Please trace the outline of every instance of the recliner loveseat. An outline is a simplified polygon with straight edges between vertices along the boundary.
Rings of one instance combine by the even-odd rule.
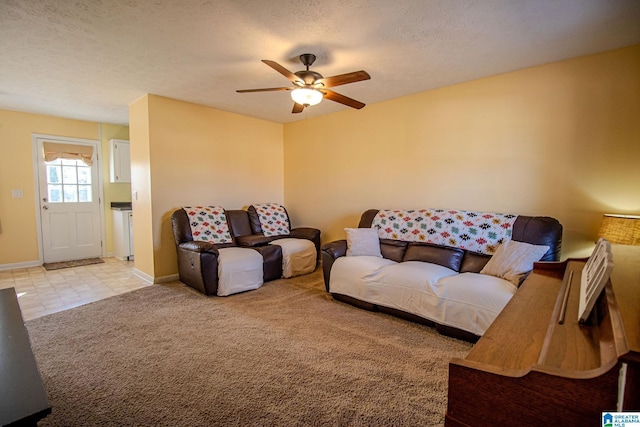
[[[288,234],[265,236],[260,225],[260,219],[256,217],[255,208],[247,210],[226,210],[220,207],[212,207],[180,208],[171,214],[172,227],[177,251],[179,277],[182,282],[206,295],[227,295],[257,288],[265,282],[283,277],[283,247],[272,242],[283,239],[299,239],[310,241],[315,249],[314,254],[314,266],[320,258],[320,230],[308,227],[291,228]],[[207,225],[206,237],[199,235],[200,231],[193,231],[188,210],[193,217],[197,212],[209,216],[209,220],[220,224]],[[261,266],[255,261],[248,261],[250,266],[237,264],[243,262],[244,254],[249,258],[256,253],[261,257]],[[225,269],[221,262],[221,250],[236,266]],[[227,277],[228,286],[220,292],[221,276]],[[223,238],[211,235],[218,232],[227,236]],[[262,272],[258,279],[256,270],[259,266]],[[244,281],[245,285],[236,286],[238,282]],[[285,216],[288,222],[288,214],[283,208]],[[230,248],[236,248],[232,251],[226,251]]]

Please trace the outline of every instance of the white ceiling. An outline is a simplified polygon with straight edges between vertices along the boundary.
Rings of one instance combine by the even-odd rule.
[[[335,91],[369,104],[495,74],[640,43],[640,0],[325,0],[321,2],[303,0],[0,0],[0,108],[101,122],[128,124],[128,105],[146,92],[282,123],[349,109],[328,100],[293,116],[289,92],[235,93],[236,89],[289,86],[288,80],[259,60],[272,59],[292,71],[303,69],[296,56],[309,52],[319,57],[311,69],[327,76],[365,69],[373,79],[338,87]]]

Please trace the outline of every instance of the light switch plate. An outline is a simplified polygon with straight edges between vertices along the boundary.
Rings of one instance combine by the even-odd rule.
[[[21,190],[14,190],[16,189],[12,190],[12,198],[23,198],[23,191]]]

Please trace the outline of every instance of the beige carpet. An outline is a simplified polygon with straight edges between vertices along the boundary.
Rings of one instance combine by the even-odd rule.
[[[265,426],[269,425],[298,426],[434,426],[443,424],[446,402],[448,360],[452,357],[463,357],[471,348],[470,344],[439,335],[433,329],[378,313],[371,313],[333,300],[324,290],[320,270],[301,278],[269,282],[258,290],[223,298],[203,296],[182,285],[156,285],[27,322],[28,329],[53,412],[38,426]]]

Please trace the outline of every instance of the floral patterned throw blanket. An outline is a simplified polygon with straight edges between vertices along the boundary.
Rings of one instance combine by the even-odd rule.
[[[195,241],[204,241],[217,244],[232,243],[232,240],[227,222],[224,208],[215,206],[199,206],[195,207],[183,207],[189,218],[193,239]]]
[[[518,215],[476,212],[457,210],[431,209],[420,209],[418,210],[380,210],[375,217],[371,227],[378,229],[379,238],[416,242],[422,242],[459,248],[483,254],[493,254],[502,242],[511,239],[513,226]]]
[[[264,204],[255,204],[253,205],[258,215],[263,233],[266,236],[273,236],[286,235],[290,234],[290,225],[288,216],[283,206],[275,203],[266,203]]]

